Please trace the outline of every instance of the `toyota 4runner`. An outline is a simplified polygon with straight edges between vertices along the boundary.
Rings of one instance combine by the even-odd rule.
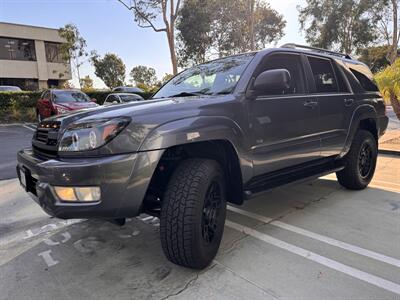
[[[159,217],[161,245],[167,258],[177,264],[193,268],[203,268],[210,263],[218,251],[224,228],[227,201],[238,205],[266,190],[292,182],[335,172],[340,185],[353,190],[365,189],[373,177],[378,153],[378,139],[386,130],[388,119],[385,114],[385,106],[368,67],[347,55],[316,48],[289,44],[281,47],[226,57],[187,69],[170,80],[150,100],[83,110],[46,119],[39,124],[32,140],[32,148],[21,150],[18,154],[17,172],[22,186],[48,214],[61,218],[101,218],[119,221],[144,213]]]

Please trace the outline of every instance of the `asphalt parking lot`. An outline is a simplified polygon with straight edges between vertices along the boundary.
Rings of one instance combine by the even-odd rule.
[[[2,180],[16,177],[16,173],[15,169],[16,163],[16,155],[17,151],[23,148],[29,147],[31,143],[32,135],[34,131],[35,125],[29,124],[25,125],[20,125],[0,126],[0,139],[1,143],[0,148],[0,180]]]
[[[199,272],[179,267],[167,261],[163,255],[159,239],[159,219],[144,215],[131,219],[122,228],[102,220],[61,220],[49,217],[25,194],[15,178],[0,181],[0,299],[74,299],[78,298],[95,299],[111,298],[120,299],[164,299],[169,298],[190,299],[400,299],[400,157],[380,155],[374,181],[368,189],[357,192],[342,189],[331,175],[306,183],[278,188],[248,202],[242,207],[229,206],[223,241],[218,255],[208,268]],[[26,135],[33,134],[27,129]]]

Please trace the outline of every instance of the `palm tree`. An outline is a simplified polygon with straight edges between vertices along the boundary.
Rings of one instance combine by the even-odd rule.
[[[385,99],[389,99],[389,100],[398,119],[400,120],[400,102],[399,98],[400,92],[400,57],[391,65],[386,68],[380,72],[376,74],[375,79],[381,92]]]

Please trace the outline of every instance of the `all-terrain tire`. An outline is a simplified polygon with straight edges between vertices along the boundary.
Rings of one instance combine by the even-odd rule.
[[[377,142],[374,136],[367,130],[359,130],[355,136],[349,152],[345,158],[345,167],[342,171],[335,172],[339,183],[345,188],[353,190],[360,190],[366,188],[372,179],[375,171],[378,152]]]
[[[208,159],[188,159],[181,162],[172,175],[165,192],[162,202],[160,221],[160,237],[163,250],[167,258],[173,263],[190,268],[202,269],[209,265],[216,255],[222,238],[226,214],[226,191],[224,173],[220,166],[216,161]]]

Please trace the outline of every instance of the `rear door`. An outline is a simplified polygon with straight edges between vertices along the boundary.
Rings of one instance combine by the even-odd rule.
[[[311,74],[314,80],[314,85],[310,92],[318,99],[320,116],[319,128],[321,139],[321,156],[326,157],[339,154],[343,149],[347,134],[348,126],[348,119],[351,115],[355,104],[347,79],[343,76],[343,72],[334,60],[329,58],[310,55],[307,55],[308,66],[308,70]]]
[[[266,70],[279,69],[285,69],[289,71],[291,78],[291,83],[289,89],[282,91],[276,91],[257,95],[255,99],[248,99],[249,120],[252,134],[251,140],[254,169],[255,175],[258,175],[307,162],[320,158],[320,138],[318,132],[319,124],[319,112],[317,98],[308,94],[308,87],[306,83],[302,55],[290,52],[291,53],[275,53],[267,55],[255,72],[254,77]]]

